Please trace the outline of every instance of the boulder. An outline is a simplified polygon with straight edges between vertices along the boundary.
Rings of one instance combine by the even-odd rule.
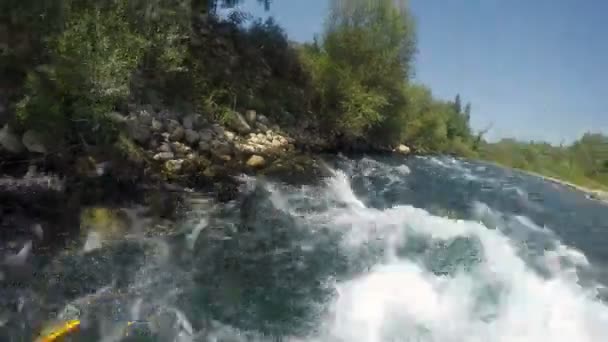
[[[180,126],[178,126],[172,131],[170,136],[170,140],[175,141],[180,141],[184,139],[185,135],[185,129]]]
[[[261,156],[257,155],[253,155],[248,159],[246,163],[247,165],[248,166],[252,168],[260,168],[264,166],[265,166],[266,162],[264,158]]]
[[[153,159],[159,161],[164,161],[173,159],[175,155],[171,152],[161,152],[154,155]]]
[[[257,135],[258,140],[261,144],[262,143],[266,140],[266,136],[264,134],[260,133],[258,134]]]
[[[256,111],[254,110],[247,110],[245,113],[245,117],[247,122],[252,125],[255,124],[256,120]]]
[[[0,147],[9,152],[16,154],[20,153],[24,151],[24,147],[21,141],[17,135],[13,133],[7,123],[0,131]]]
[[[22,142],[25,147],[29,152],[38,153],[46,153],[47,149],[43,141],[44,141],[41,135],[37,132],[33,130],[29,130],[24,133],[22,138]]]
[[[181,158],[192,152],[192,149],[188,146],[182,143],[178,142],[173,142],[171,145],[174,152],[176,156]]]
[[[409,154],[411,150],[410,149],[409,147],[403,144],[399,144],[395,149],[394,151],[400,154],[404,154],[405,155]]]
[[[121,125],[126,123],[128,119],[123,115],[117,112],[108,112],[110,113],[106,113],[105,117],[115,124]]]
[[[186,127],[185,132],[185,139],[188,144],[193,145],[199,141],[200,137],[199,133],[191,129],[187,129]]]
[[[272,139],[272,143],[271,143],[273,147],[280,147],[282,144],[280,140],[276,138],[273,141]]]
[[[236,112],[232,112],[228,117],[226,122],[227,126],[231,128],[233,130],[241,134],[246,134],[250,132],[251,128],[245,119],[240,113]]]

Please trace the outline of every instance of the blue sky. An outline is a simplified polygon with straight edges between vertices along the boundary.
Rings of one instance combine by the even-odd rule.
[[[505,137],[514,137],[526,140],[545,140],[555,143],[572,141],[587,131],[608,133],[608,20],[608,0],[410,0],[410,6],[417,23],[419,52],[416,58],[416,80],[429,86],[437,97],[452,98],[458,92],[465,101],[470,101],[473,107],[472,124],[475,129],[493,126],[486,138],[493,140]],[[243,8],[258,16],[273,15],[286,30],[291,39],[298,41],[311,40],[315,33],[321,33],[327,6],[327,0],[275,0],[268,14],[252,0],[247,0]]]

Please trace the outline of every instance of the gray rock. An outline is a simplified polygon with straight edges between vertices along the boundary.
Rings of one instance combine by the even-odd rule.
[[[259,122],[257,123],[256,124],[256,128],[261,131],[264,132],[265,132],[269,129],[267,125]]]
[[[172,132],[179,127],[181,127],[180,123],[177,121],[172,119],[168,119],[166,122],[167,131]]]
[[[217,141],[213,141],[212,146],[212,150],[215,154],[222,155],[228,155],[232,153],[232,148],[230,144],[229,143],[216,140]]]
[[[184,157],[191,152],[192,152],[192,149],[188,146],[182,143],[178,142],[173,142],[171,145],[172,149],[177,157]]]
[[[265,159],[261,156],[257,155],[253,155],[246,161],[247,166],[254,168],[258,168],[263,167],[266,163]]]
[[[43,141],[44,140],[39,133],[33,130],[29,130],[24,133],[22,140],[23,144],[29,152],[38,153],[46,153],[47,149]]]
[[[191,130],[195,129],[195,123],[196,119],[194,115],[190,114],[191,115],[186,115],[182,120],[182,124],[185,129],[187,130]]]
[[[137,142],[143,145],[147,143],[151,136],[151,127],[141,122],[135,118],[130,118],[127,123],[127,131],[130,137]]]
[[[167,143],[165,142],[160,145],[158,149],[158,152],[172,152],[172,150],[171,146]]]
[[[141,124],[150,126],[152,122],[153,118],[153,117],[148,110],[144,109],[142,109],[136,114],[136,118]]]
[[[174,153],[170,152],[161,152],[154,155],[153,159],[159,161],[163,161],[170,160],[174,158]]]
[[[186,142],[192,145],[198,142],[200,138],[200,137],[199,133],[191,129],[186,129],[185,132],[185,138]]]
[[[208,141],[200,141],[198,145],[198,150],[201,152],[205,153],[210,151],[211,149],[211,147]]]
[[[163,122],[155,118],[153,118],[151,124],[151,130],[155,132],[159,132],[163,130],[164,127]]]
[[[225,131],[224,134],[225,138],[229,141],[233,141],[235,138],[235,133],[230,131]]]
[[[247,122],[250,124],[254,124],[256,121],[256,111],[254,110],[247,110],[245,113],[245,117]]]
[[[199,132],[199,137],[200,141],[207,142],[209,142],[213,140],[213,132],[210,130],[204,130]]]
[[[218,124],[214,124],[212,127],[214,133],[219,136],[223,136],[225,131],[225,130],[222,126]]]
[[[180,141],[184,139],[185,135],[185,130],[180,126],[176,127],[171,133],[170,140],[175,141]]]
[[[257,117],[258,125],[262,124],[263,125],[268,125],[269,123],[269,122],[268,118],[264,115],[260,114],[261,115],[257,115]]]
[[[236,112],[232,112],[228,117],[227,122],[226,122],[228,127],[241,134],[246,134],[250,132],[251,128],[247,122],[240,113]]]
[[[170,135],[171,134],[167,132],[163,132],[162,134],[161,132],[161,135],[164,141],[169,141]]]
[[[24,151],[24,147],[21,141],[17,135],[13,133],[7,123],[0,131],[0,146],[8,152],[16,154],[20,153]]]

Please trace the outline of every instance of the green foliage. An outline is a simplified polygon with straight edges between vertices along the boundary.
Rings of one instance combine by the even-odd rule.
[[[608,159],[608,137],[600,134],[591,134],[587,133],[579,140],[568,146],[553,146],[547,143],[529,142],[530,143],[521,142],[511,139],[505,139],[493,144],[483,144],[480,150],[480,157],[503,165],[517,168],[569,181],[573,183],[594,188],[608,188],[608,170],[606,166]]]

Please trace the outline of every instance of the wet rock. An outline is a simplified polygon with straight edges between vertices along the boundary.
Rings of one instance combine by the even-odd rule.
[[[166,122],[166,127],[169,132],[172,132],[179,127],[181,127],[180,123],[177,121],[173,119],[167,119]]]
[[[245,117],[247,122],[250,124],[254,124],[256,121],[256,111],[254,110],[247,110],[245,113]]]
[[[102,207],[90,207],[82,210],[80,217],[80,227],[82,232],[90,237],[91,233],[95,234],[97,239],[102,241],[116,239],[123,237],[128,231],[132,224],[132,222],[128,214],[124,210]],[[85,252],[94,248],[85,248]],[[98,244],[90,244],[90,246],[98,246]]]
[[[18,136],[14,133],[12,131],[7,123],[0,131],[0,147],[7,151],[11,153],[18,154],[24,151],[25,148],[22,143]]]
[[[174,153],[170,152],[161,152],[154,155],[153,159],[159,161],[164,161],[172,159],[175,157]]]
[[[246,134],[250,132],[251,128],[245,119],[240,113],[236,112],[232,112],[228,117],[226,122],[227,126],[231,128],[233,130],[241,134]]]
[[[259,168],[263,167],[266,163],[265,159],[261,156],[257,155],[253,155],[248,159],[246,163],[247,165],[248,166],[252,168]]]
[[[192,149],[188,146],[182,143],[178,142],[173,142],[171,145],[172,149],[177,157],[182,158],[186,156],[188,154],[192,152]]]
[[[25,147],[29,152],[38,153],[46,153],[47,149],[43,141],[44,141],[41,135],[37,132],[33,130],[29,130],[24,133],[22,138],[22,142]]]
[[[193,145],[199,141],[200,137],[199,133],[191,129],[186,129],[184,134],[186,142],[190,144],[191,145]]]
[[[170,140],[175,141],[180,141],[184,139],[185,135],[185,131],[183,127],[179,126],[172,131],[170,136]]]
[[[230,144],[226,142],[218,141],[220,140],[214,140],[212,144],[213,152],[218,155],[230,155],[232,152],[232,148]]]

